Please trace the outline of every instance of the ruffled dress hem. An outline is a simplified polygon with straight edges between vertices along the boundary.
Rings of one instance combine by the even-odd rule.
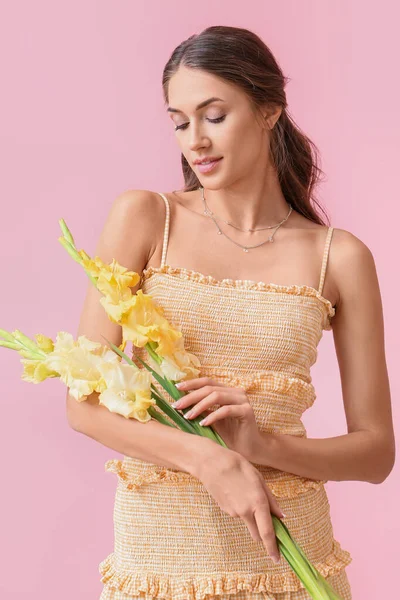
[[[169,482],[180,485],[184,485],[192,482],[201,485],[201,482],[191,474],[183,471],[177,471],[156,465],[152,465],[152,469],[136,475],[130,474],[124,467],[123,461],[118,459],[113,459],[105,462],[105,470],[114,473],[118,476],[119,482],[129,490],[135,490],[144,485],[163,482]],[[293,498],[312,489],[318,489],[326,483],[326,480],[314,480],[300,477],[292,478],[291,479],[274,481],[268,480],[267,484],[275,497],[280,498]]]
[[[283,574],[279,573],[217,573],[205,575],[197,574],[190,576],[184,576],[148,573],[144,572],[139,573],[125,572],[115,566],[115,556],[112,552],[99,566],[99,571],[102,576],[101,581],[110,587],[116,589],[129,596],[137,596],[144,593],[155,599],[172,600],[178,597],[184,597],[188,600],[203,600],[209,597],[227,594],[235,594],[241,591],[247,591],[253,593],[267,593],[272,594],[288,592],[295,592],[305,588],[295,573],[291,570]],[[343,549],[338,542],[334,539],[332,553],[322,562],[313,564],[325,579],[339,572],[352,562],[351,554]]]

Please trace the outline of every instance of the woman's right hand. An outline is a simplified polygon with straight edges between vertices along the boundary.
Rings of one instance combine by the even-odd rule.
[[[240,517],[245,523],[249,530],[252,537],[255,541],[262,541],[267,551],[274,562],[279,562],[280,556],[271,513],[282,519],[283,514],[275,498],[265,482],[260,472],[246,459],[240,454],[232,450],[220,447],[204,460],[197,466],[196,475],[224,512],[234,517]]]

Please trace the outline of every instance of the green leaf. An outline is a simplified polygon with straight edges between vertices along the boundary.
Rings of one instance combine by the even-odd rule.
[[[125,353],[117,346],[108,340],[105,336],[101,335],[102,338],[106,341],[110,348],[122,358],[130,365],[134,367],[135,367],[135,369],[139,370],[139,368],[126,353]]]
[[[178,426],[182,430],[192,434],[196,434],[197,433],[195,428],[191,422],[183,417],[177,410],[170,405],[167,401],[163,400],[159,401],[156,399],[157,404]]]
[[[167,425],[173,428],[176,428],[175,425],[171,424],[164,416],[154,409],[154,407],[149,407],[148,411],[151,417],[158,421],[159,422],[165,425]]]
[[[169,390],[171,386],[167,385],[169,380],[164,377],[160,376],[157,372],[144,361],[139,357],[135,355],[138,361],[142,363],[142,364],[147,370],[151,372],[153,376],[160,385],[169,393]],[[181,397],[181,393],[179,392],[179,397],[175,399],[177,399]],[[178,393],[178,390],[175,388],[177,391]]]
[[[293,539],[286,525],[274,515],[272,515],[273,522],[278,542],[279,550],[303,584],[314,600],[341,600],[318,571],[310,562],[304,553],[298,545]]]

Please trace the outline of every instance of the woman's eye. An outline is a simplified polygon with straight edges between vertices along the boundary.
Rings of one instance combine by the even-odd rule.
[[[223,121],[225,119],[226,115],[224,115],[220,117],[215,119],[206,119],[210,122],[215,123],[219,123]],[[183,130],[187,128],[188,123],[185,123],[181,125],[175,127],[175,131],[179,130]]]

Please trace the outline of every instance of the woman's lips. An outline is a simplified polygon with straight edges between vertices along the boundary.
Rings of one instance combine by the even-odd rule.
[[[224,157],[221,157],[221,158],[215,161],[213,161],[207,164],[197,164],[197,166],[198,168],[201,173],[207,173],[215,169],[216,167],[222,159]]]

